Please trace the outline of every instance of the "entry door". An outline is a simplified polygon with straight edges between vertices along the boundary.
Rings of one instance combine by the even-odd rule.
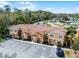
[[[40,38],[37,38],[37,43],[40,43]]]

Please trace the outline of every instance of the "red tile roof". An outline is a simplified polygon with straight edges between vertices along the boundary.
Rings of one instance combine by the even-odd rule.
[[[32,33],[39,32],[41,33],[39,34],[43,34],[45,30],[47,32],[53,31],[55,33],[61,31],[64,33],[66,33],[67,30],[63,28],[54,27],[50,27],[46,25],[41,25],[29,24],[20,24],[18,25],[14,25],[10,27],[9,28],[13,30],[16,30],[20,28],[24,31],[28,32],[28,29],[30,29]]]

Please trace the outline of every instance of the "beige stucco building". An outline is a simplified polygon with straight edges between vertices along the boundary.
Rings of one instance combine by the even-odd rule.
[[[66,35],[67,30],[63,28],[57,27],[50,27],[46,25],[42,25],[28,24],[20,24],[18,25],[14,25],[10,27],[9,28],[10,32],[9,32],[12,37],[15,38],[19,38],[18,35],[18,30],[21,29],[22,31],[22,35],[23,39],[27,39],[26,40],[28,39],[28,35],[29,33],[33,42],[38,42],[42,43],[47,42],[49,44],[54,44],[60,41],[63,45],[64,39]],[[44,39],[44,34],[47,34],[47,38],[45,37]]]

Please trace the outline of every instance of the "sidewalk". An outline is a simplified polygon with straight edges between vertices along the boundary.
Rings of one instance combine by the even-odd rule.
[[[78,50],[76,55],[75,53],[75,57],[78,58],[79,58],[79,52]]]

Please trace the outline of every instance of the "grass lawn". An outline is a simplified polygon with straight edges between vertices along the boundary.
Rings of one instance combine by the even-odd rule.
[[[6,40],[1,38],[0,39],[0,43]]]
[[[64,28],[69,28],[71,26],[69,25],[64,25]]]
[[[47,24],[45,25],[50,26],[52,25],[47,23]]]

